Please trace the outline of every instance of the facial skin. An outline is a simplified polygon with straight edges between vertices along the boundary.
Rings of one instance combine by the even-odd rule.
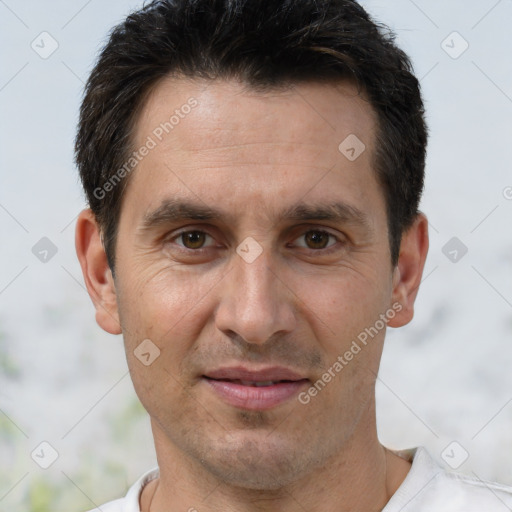
[[[371,105],[350,85],[303,84],[263,95],[232,81],[199,82],[166,78],[152,92],[136,124],[133,147],[140,148],[155,129],[192,96],[198,103],[139,164],[132,175],[123,201],[116,248],[115,282],[108,267],[97,226],[89,209],[81,213],[77,226],[77,250],[99,325],[111,334],[123,333],[127,358],[135,389],[151,418],[161,476],[159,481],[147,487],[142,497],[142,511],[155,491],[151,511],[186,510],[193,506],[202,511],[381,510],[405,477],[410,464],[384,450],[378,441],[375,422],[374,388],[386,329],[369,341],[306,405],[296,395],[263,411],[230,404],[203,377],[220,368],[242,367],[253,370],[282,366],[309,380],[299,389],[306,392],[351,346],[352,342],[391,308],[396,313],[387,325],[399,327],[410,321],[428,247],[427,222],[421,214],[403,237],[398,266],[391,266],[385,199],[372,167],[376,121]],[[316,208],[336,203],[345,205],[340,219],[292,218],[283,215],[300,205]],[[207,219],[176,218],[160,215],[171,202],[212,209],[222,215]],[[353,162],[337,149],[341,142],[353,133],[367,146],[364,152]],[[146,367],[133,352],[147,338],[160,349],[160,356]],[[263,251],[253,262],[245,261],[236,250],[250,236]],[[193,232],[188,239],[179,236],[182,231]]]

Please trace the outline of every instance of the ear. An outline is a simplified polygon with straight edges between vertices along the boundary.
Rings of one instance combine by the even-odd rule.
[[[393,274],[393,289],[392,300],[395,305],[393,309],[397,312],[393,319],[388,320],[389,327],[400,327],[405,325],[412,320],[414,313],[414,304],[418,291],[422,276],[429,245],[428,230],[428,222],[425,214],[419,213],[412,225],[402,236],[398,262]]]
[[[108,264],[107,257],[102,243],[100,230],[93,213],[90,209],[85,209],[79,214],[76,226],[75,237],[75,245],[78,258],[81,266],[84,279],[87,289],[96,310],[96,321],[101,328],[112,334],[121,334],[115,286],[111,270]]]

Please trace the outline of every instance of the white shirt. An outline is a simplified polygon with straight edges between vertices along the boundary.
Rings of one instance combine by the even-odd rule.
[[[486,482],[473,478],[445,471],[434,461],[425,448],[419,448],[396,453],[402,456],[407,454],[412,460],[411,469],[399,488],[381,512],[510,512],[512,508],[512,487]],[[145,485],[159,476],[159,470],[156,468],[142,475],[137,482],[129,489],[125,497],[108,503],[90,512],[140,512],[139,497]]]

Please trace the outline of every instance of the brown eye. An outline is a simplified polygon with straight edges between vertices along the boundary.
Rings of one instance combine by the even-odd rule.
[[[202,248],[206,240],[207,234],[203,232],[199,231],[189,231],[187,232],[183,232],[179,237],[184,247],[188,249],[197,249]]]
[[[309,231],[304,234],[306,244],[308,248],[313,249],[323,249],[327,247],[329,243],[329,238],[334,238],[330,233],[323,231]]]

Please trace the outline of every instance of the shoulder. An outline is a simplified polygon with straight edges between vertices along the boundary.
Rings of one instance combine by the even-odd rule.
[[[432,484],[428,490],[429,499],[439,512],[446,511],[500,511],[509,511],[512,507],[512,488],[496,483],[488,482],[463,475],[451,473],[442,470],[433,480]]]
[[[402,484],[385,508],[383,512],[394,512],[400,510],[404,512],[505,512],[512,509],[512,487],[490,482],[486,482],[476,478],[446,471],[435,462],[425,448],[414,449],[411,470]]]
[[[124,504],[126,501],[125,497],[120,499],[117,499],[101,505],[101,507],[88,511],[89,512],[125,512]]]
[[[154,468],[141,476],[128,490],[124,498],[117,499],[104,504],[99,507],[89,511],[90,512],[140,512],[139,499],[143,488],[151,481],[159,477],[159,472],[158,468]]]

